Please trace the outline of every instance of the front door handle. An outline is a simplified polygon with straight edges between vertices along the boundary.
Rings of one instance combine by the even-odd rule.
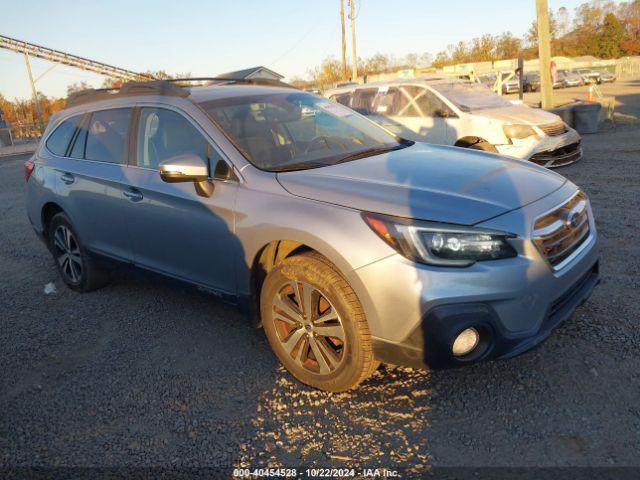
[[[73,175],[67,172],[66,172],[62,174],[60,178],[65,184],[70,185],[73,183],[74,183],[75,179]]]
[[[125,190],[123,191],[123,195],[133,202],[138,202],[142,200],[143,199],[143,195],[139,190],[131,189],[129,190]]]

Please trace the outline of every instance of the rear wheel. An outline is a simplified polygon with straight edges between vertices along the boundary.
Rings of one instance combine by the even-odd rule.
[[[261,293],[261,317],[269,343],[283,366],[296,378],[303,383],[328,391],[343,391],[354,387],[373,373],[379,365],[373,358],[370,334],[363,310],[352,288],[334,267],[325,259],[319,255],[312,253],[288,258],[267,275]]]
[[[54,258],[59,274],[70,289],[81,292],[87,292],[104,286],[108,281],[108,272],[97,267],[83,246],[75,230],[67,216],[63,213],[58,213],[52,218],[48,228],[49,236],[49,248]]]

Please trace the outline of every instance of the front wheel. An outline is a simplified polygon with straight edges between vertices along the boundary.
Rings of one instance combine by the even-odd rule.
[[[379,364],[373,357],[370,334],[362,307],[352,288],[337,270],[323,257],[313,252],[286,259],[266,276],[261,293],[261,318],[269,342],[274,352],[284,367],[301,382],[326,391],[343,391],[355,387],[374,372]]]
[[[498,153],[498,152],[494,145],[488,142],[484,141],[481,141],[474,144],[468,146],[468,148],[494,153]]]

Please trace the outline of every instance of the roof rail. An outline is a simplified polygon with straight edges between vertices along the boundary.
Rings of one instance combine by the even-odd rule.
[[[278,80],[259,78],[252,79],[248,78],[242,79],[230,77],[195,77],[193,78],[180,78],[167,80],[168,82],[175,83],[202,82],[210,82],[209,85],[220,84],[220,85],[233,84],[243,84],[256,85],[273,86],[285,88],[296,88],[291,85]]]
[[[66,107],[76,106],[82,104],[124,96],[154,95],[161,96],[172,96],[185,97],[189,96],[190,92],[170,82],[163,80],[157,80],[146,82],[129,82],[125,83],[119,88],[89,89],[73,93],[68,96],[66,102]]]
[[[209,85],[224,85],[243,84],[273,86],[285,88],[296,88],[279,80],[261,79],[238,79],[226,77],[195,77],[193,78],[184,78],[125,83],[119,88],[88,89],[72,93],[68,95],[66,102],[66,107],[76,106],[82,104],[124,96],[135,96],[146,95],[167,96],[188,97],[190,94],[189,90],[182,88],[189,85],[179,85],[180,83],[199,82],[210,82]]]

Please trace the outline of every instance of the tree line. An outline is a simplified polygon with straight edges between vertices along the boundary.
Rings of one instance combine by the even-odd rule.
[[[586,55],[609,59],[640,54],[640,0],[633,0],[617,3],[611,0],[591,0],[579,6],[571,13],[564,6],[551,14],[550,25],[552,55],[572,57]],[[520,57],[527,59],[536,58],[538,54],[537,35],[537,25],[534,21],[528,31],[520,38],[508,31],[496,35],[486,34],[468,41],[463,41],[450,45],[434,57],[429,53],[411,53],[401,57],[379,53],[367,58],[357,58],[358,76],[392,72],[404,69],[431,67],[440,68],[447,65],[508,59]],[[314,87],[326,89],[345,79],[341,62],[334,57],[330,57],[307,72],[307,78],[294,78],[290,83],[303,88]],[[3,118],[15,126],[38,123],[33,101],[16,99],[12,102],[0,95],[0,108],[4,113]],[[45,124],[54,113],[64,107],[65,100],[48,97],[39,92],[38,96]],[[147,73],[163,79],[189,77],[189,73],[173,75],[161,70]],[[85,82],[69,85],[67,93],[91,87]],[[101,87],[111,88],[120,86],[120,80],[106,79]]]
[[[553,55],[573,57],[587,55],[608,59],[640,54],[640,0],[634,0],[618,3],[611,0],[591,0],[579,6],[572,12],[563,6],[550,14],[550,32],[552,40],[551,50]],[[358,76],[392,72],[405,68],[418,68],[429,66],[440,68],[449,65],[519,58],[532,59],[538,57],[538,45],[537,22],[533,21],[527,32],[521,38],[508,31],[496,35],[486,34],[468,41],[460,41],[447,47],[433,57],[427,53],[410,55],[400,58],[379,53],[369,58],[357,60]],[[341,63],[333,57],[329,57],[318,66],[308,71],[307,79],[295,78],[294,84],[305,87],[314,85],[321,89],[328,88],[338,82],[348,80],[343,76]]]
[[[550,27],[552,55],[573,57],[587,55],[608,59],[640,54],[640,0],[617,3],[611,0],[592,0],[577,7],[572,15],[564,6],[550,14]],[[466,42],[462,41],[448,46],[446,50],[439,52],[434,59],[433,66],[440,67],[453,64],[491,61],[521,57],[527,59],[538,58],[538,41],[537,22],[533,21],[529,29],[522,38],[515,37],[510,31],[497,35],[484,35]]]
[[[15,99],[11,101],[0,94],[0,117],[10,125],[13,131],[12,135],[17,138],[37,136],[39,131],[37,113],[32,98],[26,99]],[[45,126],[54,114],[65,107],[66,99],[49,97],[41,92],[37,92],[40,107],[43,119],[43,123]],[[148,71],[143,73],[158,79],[189,78],[190,73],[172,75],[162,70]],[[67,96],[75,92],[95,88],[84,80],[67,86]],[[119,88],[123,82],[118,79],[106,78],[99,88]]]

